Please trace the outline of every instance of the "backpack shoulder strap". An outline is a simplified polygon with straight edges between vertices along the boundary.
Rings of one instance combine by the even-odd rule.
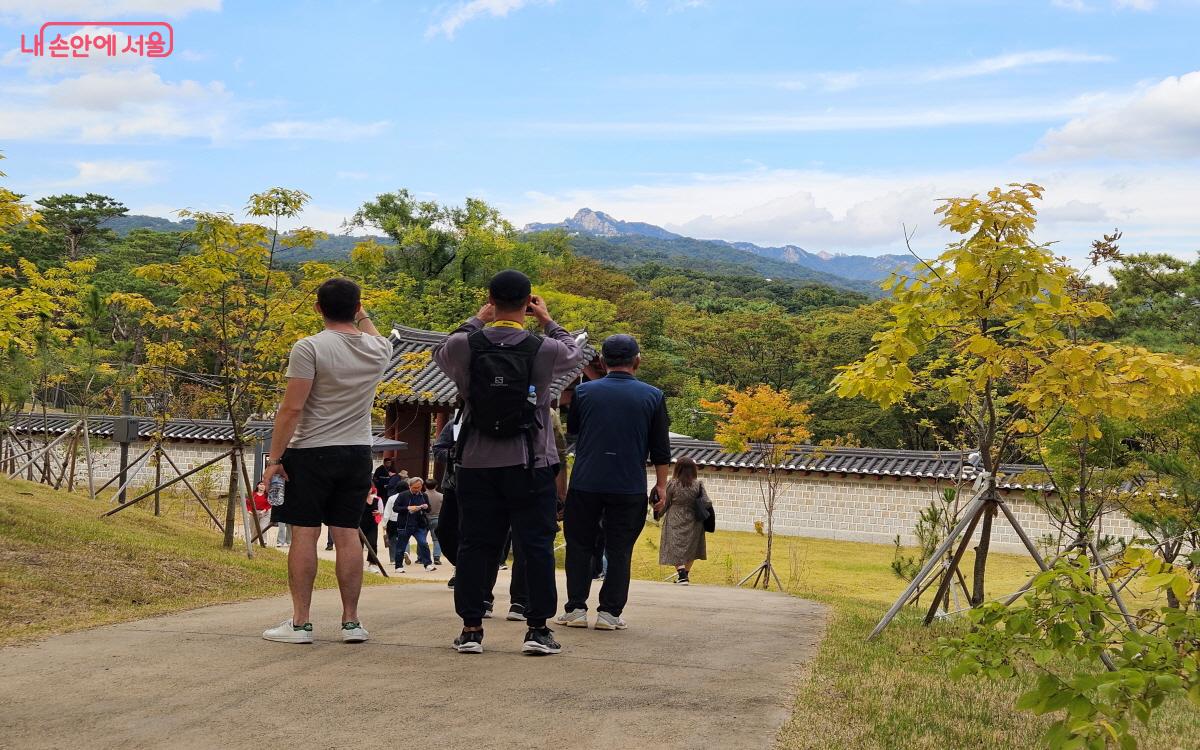
[[[484,334],[485,329],[478,329],[467,336],[469,347],[472,352],[490,348],[492,345]]]

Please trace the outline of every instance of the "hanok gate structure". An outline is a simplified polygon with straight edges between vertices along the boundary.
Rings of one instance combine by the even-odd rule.
[[[448,336],[444,333],[394,326],[390,336],[393,346],[393,357],[385,377],[385,382],[403,381],[412,391],[396,398],[386,405],[384,436],[405,443],[407,448],[385,454],[393,457],[396,471],[406,470],[410,476],[430,476],[430,452],[432,441],[444,426],[454,410],[458,395],[456,385],[431,360],[418,371],[408,369],[409,359],[406,355],[429,352]],[[585,358],[575,369],[551,384],[550,395],[560,408],[568,408],[574,387],[597,356],[596,350],[584,341]]]

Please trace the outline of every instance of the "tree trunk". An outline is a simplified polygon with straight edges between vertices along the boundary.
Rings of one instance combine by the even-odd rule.
[[[238,489],[239,483],[237,453],[233,452],[230,456],[230,463],[229,486],[225,522],[223,546],[227,549],[232,549],[234,544],[234,530],[236,507],[236,503],[240,501],[238,497]]]
[[[773,530],[773,518],[775,507],[776,488],[777,479],[773,471],[769,471],[768,476],[768,496],[767,519],[767,536],[766,551],[764,563],[765,568],[762,575],[763,586],[764,590],[768,589],[772,572]]]
[[[989,494],[989,501],[982,511],[983,515],[980,535],[980,542],[976,548],[972,584],[971,607],[981,606],[985,597],[985,583],[987,559],[990,548],[992,521],[996,512],[996,507],[991,500],[995,494]]]

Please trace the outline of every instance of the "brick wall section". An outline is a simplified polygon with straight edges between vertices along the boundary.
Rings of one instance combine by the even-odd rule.
[[[920,511],[928,506],[949,484],[932,480],[880,478],[843,475],[793,472],[783,475],[776,504],[775,529],[779,535],[816,537],[886,544],[891,544],[898,533],[905,544],[915,543],[912,533]],[[716,509],[718,528],[753,532],[755,521],[766,521],[761,485],[754,472],[701,470],[700,476]],[[1044,512],[1026,500],[1021,492],[1006,493],[1006,501],[1030,537],[1035,539],[1044,534],[1057,534],[1057,530]],[[993,549],[1009,552],[1024,552],[1024,547],[1004,517],[1000,515],[993,525]],[[1129,539],[1136,528],[1125,516],[1114,513],[1105,516],[1102,533]]]

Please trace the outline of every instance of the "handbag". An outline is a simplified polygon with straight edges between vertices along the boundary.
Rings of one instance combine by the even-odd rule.
[[[694,512],[696,517],[702,524],[706,533],[711,533],[715,532],[716,525],[715,516],[715,511],[702,482],[700,484],[700,490],[695,499],[695,508]]]
[[[655,521],[659,521],[662,517],[663,514],[655,508],[659,498],[657,491],[657,487],[652,487],[648,496],[648,504],[652,511],[652,516]]]

